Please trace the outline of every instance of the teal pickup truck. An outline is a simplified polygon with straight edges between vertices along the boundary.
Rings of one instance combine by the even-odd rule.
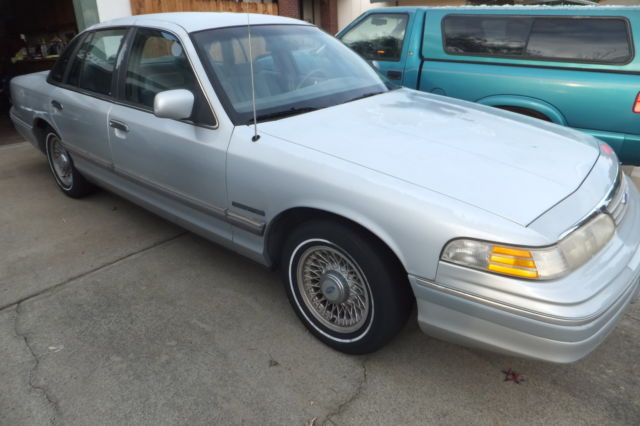
[[[420,90],[467,100],[516,112],[588,132],[611,145],[623,163],[640,165],[640,59],[636,53],[640,32],[640,7],[481,7],[394,7],[371,10],[362,15],[336,36],[347,45],[371,62],[392,82]]]

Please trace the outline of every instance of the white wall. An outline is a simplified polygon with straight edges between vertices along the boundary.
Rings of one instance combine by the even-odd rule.
[[[100,22],[102,22],[122,17],[131,16],[131,11],[130,0],[96,0],[96,3]]]
[[[370,0],[338,0],[338,8],[337,12],[338,16],[338,31],[342,30],[346,26],[363,13],[369,9],[387,7],[385,6],[395,5],[395,2],[377,3],[370,3]]]

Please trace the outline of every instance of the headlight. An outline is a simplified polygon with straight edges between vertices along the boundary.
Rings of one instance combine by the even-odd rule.
[[[522,278],[543,280],[557,278],[566,274],[582,266],[606,245],[615,232],[615,224],[608,214],[601,213],[571,233],[553,246],[543,247],[520,247],[482,241],[466,239],[457,239],[450,242],[444,248],[441,258],[444,261],[480,270]]]

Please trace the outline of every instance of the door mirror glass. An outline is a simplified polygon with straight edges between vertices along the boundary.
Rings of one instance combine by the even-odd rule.
[[[192,114],[194,103],[194,97],[193,93],[185,89],[176,89],[156,93],[154,100],[154,113],[157,117],[175,119],[177,120],[188,119]]]

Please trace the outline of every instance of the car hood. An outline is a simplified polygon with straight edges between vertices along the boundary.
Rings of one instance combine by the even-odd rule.
[[[399,89],[387,93],[344,104],[259,125],[259,131],[379,172],[475,206],[525,226],[573,192],[580,186],[599,156],[599,146],[594,138],[563,127],[462,101],[405,89]]]

